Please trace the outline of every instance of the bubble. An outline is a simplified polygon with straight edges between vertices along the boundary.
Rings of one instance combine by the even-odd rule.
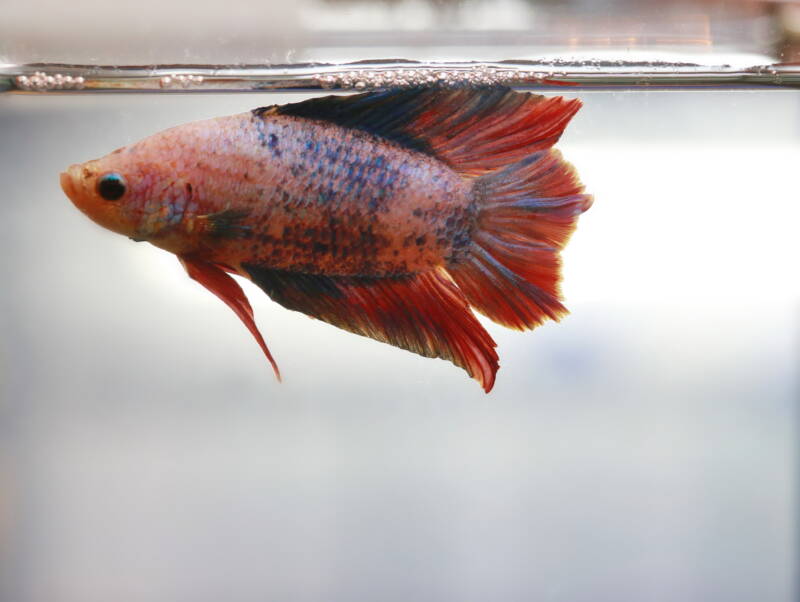
[[[402,68],[398,69],[350,70],[336,73],[318,74],[311,77],[322,89],[350,89],[359,91],[392,88],[404,88],[420,86],[452,88],[478,88],[499,85],[512,85],[532,80],[538,82],[550,78],[568,76],[567,71],[550,71],[544,72],[527,69],[503,68],[484,64],[462,68],[438,69],[428,67],[415,69]],[[559,64],[566,65],[570,63],[560,59]],[[549,61],[545,64],[553,64],[557,61]]]
[[[24,75],[16,76],[15,81],[16,85],[19,89],[29,91],[44,91],[60,89],[79,89],[83,88],[85,81],[83,77],[74,77],[60,73],[50,74],[39,71],[29,76]]]

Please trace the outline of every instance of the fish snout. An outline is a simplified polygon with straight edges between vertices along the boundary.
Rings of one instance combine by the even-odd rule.
[[[60,184],[63,191],[75,205],[79,202],[80,165],[73,165],[68,168],[68,170],[60,174]]]
[[[74,189],[72,179],[70,175],[66,172],[62,172],[60,175],[60,184],[65,194],[72,200],[74,193]]]

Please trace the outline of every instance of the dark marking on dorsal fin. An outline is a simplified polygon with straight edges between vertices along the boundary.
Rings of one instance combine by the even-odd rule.
[[[426,140],[409,132],[408,127],[430,103],[441,102],[442,91],[423,88],[416,88],[343,96],[330,96],[314,98],[301,102],[278,106],[275,114],[325,121],[347,128],[359,130],[387,139],[407,148],[433,155],[433,151]]]
[[[254,109],[250,112],[257,117],[261,117],[264,115],[274,114],[279,107],[278,105],[270,105],[268,106],[262,107]]]

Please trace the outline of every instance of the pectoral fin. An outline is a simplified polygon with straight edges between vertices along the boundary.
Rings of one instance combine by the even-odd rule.
[[[249,210],[231,209],[221,211],[198,217],[198,222],[202,231],[210,236],[217,238],[235,239],[246,237],[252,228],[245,221],[250,214]]]
[[[229,306],[245,325],[254,337],[272,366],[278,380],[281,380],[280,371],[256,325],[252,308],[243,291],[236,281],[217,265],[208,262],[191,256],[179,256],[179,259],[186,270],[189,277],[198,282],[223,301]]]

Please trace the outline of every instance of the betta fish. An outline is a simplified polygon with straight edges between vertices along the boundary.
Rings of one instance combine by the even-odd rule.
[[[60,176],[62,189],[78,209],[100,225],[137,241],[146,241],[177,256],[190,276],[225,302],[249,329],[280,379],[278,368],[254,321],[253,309],[231,273],[251,280],[275,302],[338,327],[428,357],[443,358],[466,370],[489,393],[499,365],[494,341],[472,313],[473,309],[504,326],[525,331],[566,314],[560,295],[560,252],[573,232],[578,216],[592,205],[572,167],[552,147],[582,103],[577,99],[549,98],[499,87],[487,89],[419,88],[317,98],[174,127],[92,161],[72,166]]]

